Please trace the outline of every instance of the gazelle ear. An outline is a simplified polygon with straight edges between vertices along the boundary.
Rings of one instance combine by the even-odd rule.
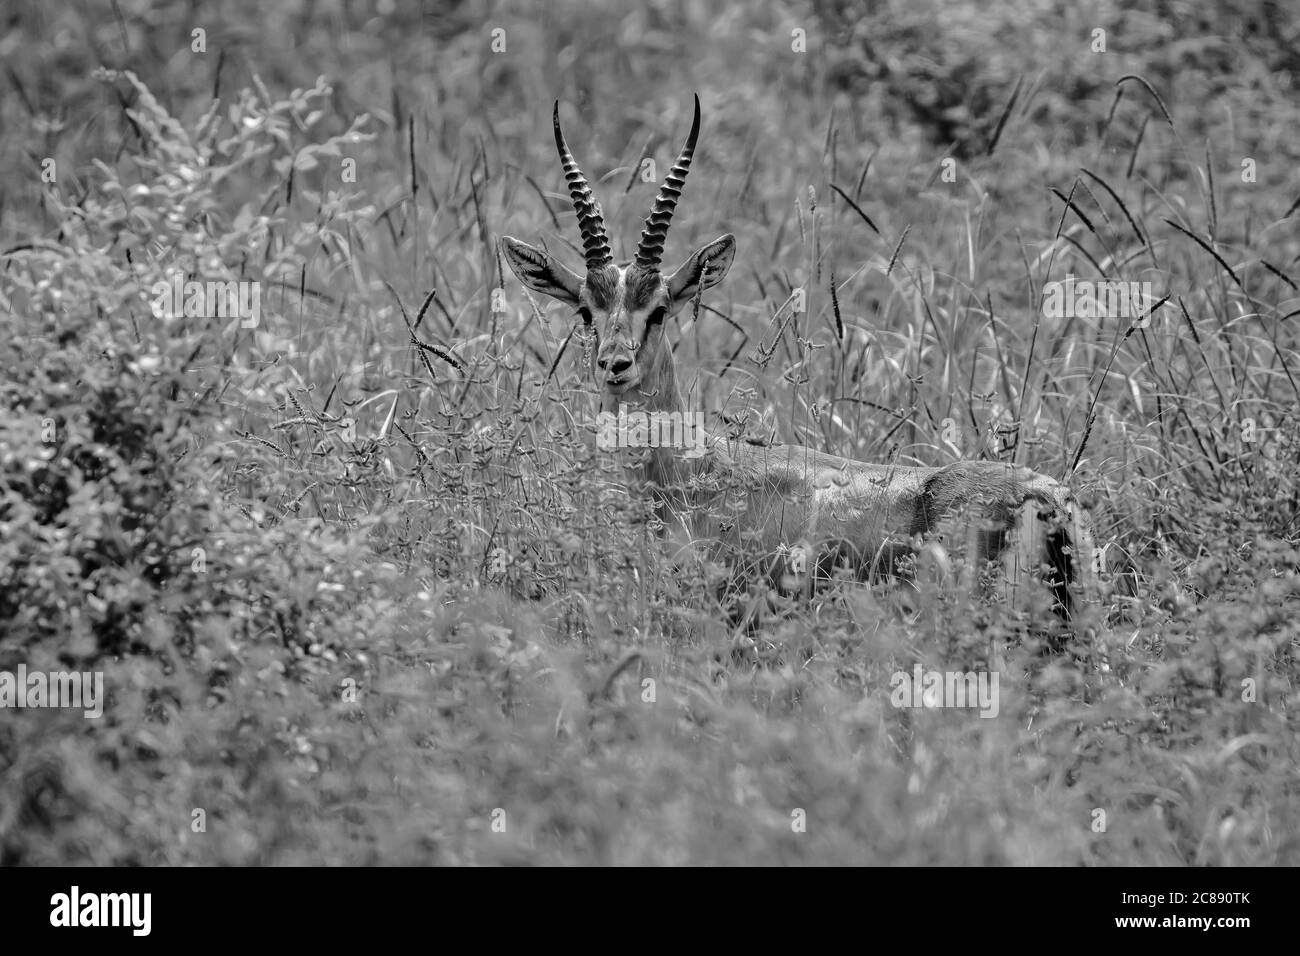
[[[509,236],[501,238],[500,247],[513,272],[526,287],[571,305],[577,304],[582,281],[580,277],[544,251]]]
[[[700,291],[707,290],[720,282],[726,275],[733,261],[735,252],[735,237],[731,234],[726,234],[696,251],[666,280],[670,295],[675,303],[680,304],[691,299]]]

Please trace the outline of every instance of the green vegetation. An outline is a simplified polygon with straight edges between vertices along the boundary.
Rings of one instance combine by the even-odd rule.
[[[1297,16],[1272,0],[1151,4],[1062,2],[729,4],[520,4],[254,4],[65,4],[17,0],[8,7],[0,88],[0,313],[0,671],[102,670],[108,701],[97,721],[69,709],[0,709],[0,862],[8,864],[737,863],[1300,864],[1297,497],[1300,493]],[[733,634],[715,596],[723,570],[664,540],[593,437],[596,394],[566,309],[530,299],[495,253],[503,233],[582,259],[549,127],[553,100],[604,208],[617,258],[628,256],[658,184],[641,179],[643,157],[665,171],[684,135],[695,90],[705,108],[701,145],[669,238],[666,267],[723,231],[739,240],[732,273],[672,330],[689,400],[723,424],[861,459],[942,464],[960,455],[1017,461],[1069,482],[1094,508],[1112,591],[1080,620],[1069,653],[1044,654],[1033,617],[956,593],[844,586]],[[978,668],[997,655],[999,715],[891,707],[892,673]],[[1140,318],[1043,315],[1044,286],[1068,277],[1150,283],[1159,306]],[[260,314],[156,315],[178,273],[187,282],[259,281]]]

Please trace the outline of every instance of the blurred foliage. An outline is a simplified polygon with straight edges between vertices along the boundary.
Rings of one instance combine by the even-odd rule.
[[[815,0],[814,7],[827,33],[829,86],[861,97],[873,94],[890,125],[923,129],[932,145],[967,160],[991,152],[1000,125],[1010,124],[1028,136],[1043,136],[1053,148],[1076,150],[1094,147],[1106,126],[1107,114],[1096,108],[1112,97],[1117,68],[1139,74],[1164,95],[1185,137],[1200,141],[1225,119],[1205,105],[1261,121],[1272,115],[1293,83],[1300,14],[1282,0],[1230,0],[1209,5],[1180,0],[1153,3],[1118,0],[1076,4],[1045,0],[999,0],[989,3],[956,5],[939,0],[871,1]],[[1300,147],[1284,136],[1269,144],[1291,158]],[[1245,132],[1264,135],[1263,122],[1245,122]]]

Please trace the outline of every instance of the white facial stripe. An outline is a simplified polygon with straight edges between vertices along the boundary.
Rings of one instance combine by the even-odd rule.
[[[631,316],[627,314],[625,307],[627,287],[626,282],[627,268],[620,269],[618,283],[615,289],[613,306],[610,313],[612,320],[610,331],[612,337],[622,335],[621,345],[635,352],[635,343],[630,341],[631,330],[630,325]]]

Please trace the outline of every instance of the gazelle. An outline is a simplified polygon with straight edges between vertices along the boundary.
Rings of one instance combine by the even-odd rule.
[[[689,457],[666,447],[651,448],[642,459],[636,491],[654,494],[666,525],[684,528],[692,539],[736,540],[738,530],[752,531],[769,554],[803,547],[808,570],[824,574],[837,562],[847,562],[858,575],[896,571],[899,557],[916,551],[923,536],[937,533],[957,513],[975,511],[976,521],[966,526],[977,559],[1002,559],[1011,585],[1045,566],[1056,612],[1069,617],[1080,594],[1092,593],[1093,549],[1087,513],[1060,482],[1026,468],[990,461],[960,461],[936,468],[859,462],[797,445],[759,445],[707,435],[702,456]],[[553,117],[555,140],[583,240],[586,276],[575,273],[545,251],[506,235],[500,248],[517,277],[528,288],[575,307],[588,335],[596,336],[593,371],[602,385],[601,412],[675,412],[687,415],[665,326],[685,304],[723,280],[735,255],[735,237],[727,233],[698,249],[670,274],[660,271],[666,236],[695,151],[700,128],[700,107],[697,95],[690,134],[656,197],[632,262],[615,264],[601,211],[562,134],[557,100]],[[739,527],[725,527],[715,515],[723,496],[741,494],[747,507]],[[940,566],[947,560],[939,547]]]

